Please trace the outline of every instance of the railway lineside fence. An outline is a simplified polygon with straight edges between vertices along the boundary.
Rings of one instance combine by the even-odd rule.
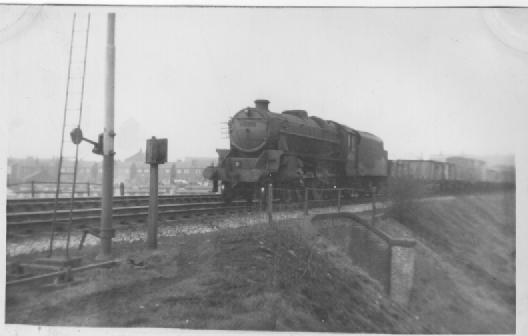
[[[56,182],[36,181],[8,184],[8,199],[43,198],[55,197],[56,189]],[[180,187],[176,185],[159,184],[159,195],[172,195],[180,193],[191,193],[206,192],[210,191],[211,187],[195,186]],[[134,185],[127,185],[123,183],[114,184],[114,195],[127,196],[134,196],[149,195],[149,185],[140,186]],[[101,196],[102,188],[101,183],[87,182],[76,182],[76,197],[94,197]],[[59,194],[60,197],[71,197],[72,184],[67,182],[61,182],[61,188]]]
[[[404,305],[408,303],[413,284],[415,251],[416,241],[405,237],[393,237],[376,226],[376,210],[388,206],[385,202],[385,198],[374,192],[362,195],[352,194],[350,189],[334,189],[308,189],[301,195],[302,199],[290,200],[290,202],[277,202],[264,204],[260,203],[260,207],[256,209],[255,213],[260,222],[268,223],[272,227],[280,227],[284,225],[306,225],[306,220],[310,220],[321,236],[340,248],[345,254],[349,256],[353,263],[378,282],[384,291],[394,300]],[[278,189],[273,192],[275,198],[288,191],[292,195],[292,190]],[[352,213],[367,211],[374,209],[368,216],[360,217]],[[313,199],[312,191],[316,191],[320,199]]]
[[[56,182],[36,181],[31,181],[29,182],[8,184],[8,198],[37,198],[54,197],[56,190]],[[81,197],[100,196],[101,184],[90,182],[76,182],[76,196]],[[72,188],[72,182],[61,182],[61,187],[59,195],[65,197],[70,197]]]
[[[364,204],[364,211],[369,210],[371,206],[380,206],[380,202],[384,202],[385,199],[383,195],[375,190],[368,192],[358,193],[357,190],[346,188],[306,188],[301,190],[297,189],[273,188],[272,186],[273,202],[270,202],[270,194],[265,190],[261,191],[266,195],[257,199],[257,210],[266,213],[268,219],[272,218],[281,219],[286,212],[291,213],[293,209],[295,215],[302,215],[306,216],[311,214],[346,211],[349,205],[353,205],[357,208],[359,204]]]

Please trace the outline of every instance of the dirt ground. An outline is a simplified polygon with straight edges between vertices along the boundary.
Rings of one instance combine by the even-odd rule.
[[[466,196],[425,204],[414,209],[404,226],[389,219],[380,224],[408,234],[418,240],[414,286],[409,307],[398,306],[386,297],[378,284],[355,266],[347,256],[320,235],[317,228],[308,221],[290,220],[273,227],[263,224],[213,232],[160,238],[159,249],[154,252],[145,250],[141,241],[115,244],[116,253],[123,261],[120,266],[109,269],[99,269],[79,274],[73,284],[37,288],[28,286],[7,290],[6,323],[42,325],[126,327],[158,327],[204,329],[364,332],[379,333],[513,333],[515,329],[515,202],[513,194],[495,194],[480,196]],[[94,260],[97,252],[96,246],[84,252],[86,263]]]

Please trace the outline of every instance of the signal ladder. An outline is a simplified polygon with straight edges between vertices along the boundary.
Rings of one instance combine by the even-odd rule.
[[[76,127],[80,127],[82,118],[83,102],[83,98],[85,85],[86,63],[88,47],[88,40],[90,25],[90,13],[78,15],[74,13],[72,25],[66,88],[66,92],[63,118],[59,160],[58,164],[56,189],[53,218],[51,226],[51,234],[48,255],[50,258],[53,254],[53,247],[55,236],[59,196],[61,192],[61,185],[65,184],[71,185],[71,191],[69,213],[69,221],[67,225],[66,259],[69,259],[69,248],[72,225],[73,209],[73,204],[75,196],[78,160],[78,144],[74,144],[66,133]]]

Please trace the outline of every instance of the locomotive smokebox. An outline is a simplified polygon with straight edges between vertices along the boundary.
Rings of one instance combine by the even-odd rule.
[[[255,101],[255,108],[260,111],[270,112],[269,111],[268,106],[270,102],[269,101],[269,100],[262,99],[258,99],[256,100]]]

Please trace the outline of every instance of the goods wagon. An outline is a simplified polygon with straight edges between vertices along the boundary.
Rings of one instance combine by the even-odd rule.
[[[451,163],[456,167],[454,175],[456,181],[460,181],[468,183],[476,183],[485,181],[485,168],[486,170],[485,162],[480,160],[469,158],[456,156],[446,158],[446,162]]]
[[[390,178],[410,178],[418,180],[429,181],[431,182],[447,180],[449,176],[448,164],[442,162],[430,160],[392,160],[390,163]]]

